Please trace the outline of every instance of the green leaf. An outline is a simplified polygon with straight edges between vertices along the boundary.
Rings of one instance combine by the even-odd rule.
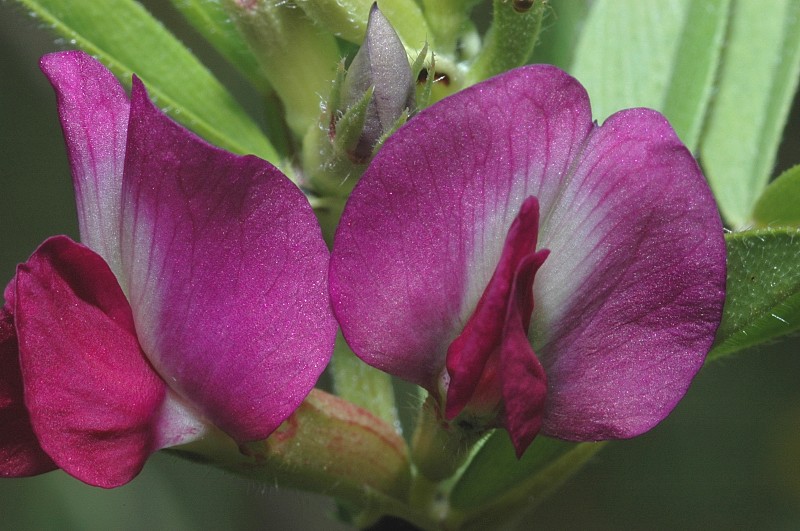
[[[796,165],[783,173],[765,189],[755,206],[753,213],[753,219],[757,225],[764,227],[787,226],[800,226],[800,165]]]
[[[800,72],[800,0],[775,0],[765,3],[759,0],[737,0],[733,5],[733,15],[724,51],[716,95],[711,107],[705,135],[701,142],[701,160],[724,217],[735,227],[742,227],[749,221],[753,206],[767,183],[773,168],[775,157]]]
[[[665,114],[681,139],[691,150],[696,150],[713,89],[730,12],[731,0],[643,2],[631,0],[599,0],[591,9],[584,33],[579,41],[572,72],[588,89],[596,118],[603,120],[620,109],[643,106],[657,109]]]
[[[800,329],[800,230],[792,228],[762,229],[730,234],[726,236],[728,252],[728,273],[726,302],[722,322],[717,334],[715,344],[707,359],[711,360],[778,337]]]
[[[515,456],[514,449],[506,431],[497,429],[477,452],[458,480],[450,494],[450,502],[453,513],[450,518],[455,525],[451,528],[495,528],[528,510],[556,489],[603,447],[604,443],[570,443],[542,436],[537,437],[519,461]]]
[[[673,63],[680,45],[684,26],[692,2],[688,0],[645,1],[637,0],[598,0],[592,7],[582,35],[577,46],[575,58],[571,71],[587,89],[591,99],[594,117],[601,121],[620,109],[645,106],[661,110],[672,79]]]
[[[690,3],[687,15],[687,22],[684,26],[671,75],[671,80],[664,98],[663,111],[683,142],[693,151],[697,148],[708,104],[712,94],[731,6],[731,0],[705,0]]]
[[[389,375],[368,365],[354,355],[339,332],[336,339],[336,346],[329,370],[332,377],[334,390],[338,396],[350,402],[371,412],[394,428],[400,426],[393,385]]]
[[[99,58],[119,78],[129,86],[132,73],[136,73],[144,82],[150,95],[156,103],[173,117],[214,144],[238,153],[251,153],[278,164],[278,156],[264,135],[227,91],[199,61],[170,33],[139,4],[130,0],[17,0],[72,44]]]
[[[218,50],[223,57],[236,67],[260,90],[265,91],[270,90],[270,84],[261,71],[257,60],[221,3],[207,0],[170,0],[175,8],[180,11],[193,27]]]

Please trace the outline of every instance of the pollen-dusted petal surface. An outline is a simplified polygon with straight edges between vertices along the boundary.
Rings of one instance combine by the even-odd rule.
[[[115,273],[119,276],[119,217],[121,188],[129,110],[127,95],[121,85],[110,72],[95,59],[81,51],[68,51],[45,55],[40,62],[40,66],[55,90],[60,118],[73,178],[81,241],[103,257]]]
[[[535,195],[543,207],[553,200],[592,126],[586,91],[573,79],[552,66],[519,70],[469,88],[423,111],[387,141],[350,197],[336,236],[331,267],[331,293],[334,310],[351,347],[366,363],[434,390],[450,343],[460,334],[495,271],[509,228],[524,199]]]
[[[89,249],[62,236],[52,238],[43,243],[27,262],[18,267],[16,281],[16,300],[14,316],[18,335],[21,369],[26,404],[34,430],[44,450],[65,471],[87,483],[111,488],[126,483],[137,474],[154,448],[156,419],[165,397],[165,385],[150,366],[137,343],[130,308],[111,271],[101,257]]]
[[[150,103],[141,82],[134,77],[123,192],[121,244],[125,293],[129,295],[139,340],[156,369],[173,389],[217,426],[239,441],[265,438],[301,403],[326,365],[332,352],[336,326],[330,311],[327,292],[328,252],[311,208],[300,190],[271,165],[252,156],[240,157],[212,147],[165,117]]]
[[[24,403],[22,377],[20,371],[18,345],[11,312],[4,308],[0,308],[0,477],[18,477],[36,475],[56,469],[57,467],[42,449],[30,424],[30,418]]]
[[[331,270],[332,302],[348,342],[367,363],[435,390],[448,345],[461,333],[495,271],[508,230],[526,197],[535,196],[540,204],[539,248],[550,251],[533,284],[534,311],[528,338],[547,375],[547,397],[541,432],[569,439],[584,440],[634,436],[660,421],[684,394],[712,342],[721,315],[725,278],[725,250],[721,223],[712,197],[697,164],[659,113],[641,109],[620,112],[599,128],[592,124],[588,97],[577,81],[554,67],[539,65],[516,69],[463,91],[425,110],[389,139],[351,195],[336,237]]]

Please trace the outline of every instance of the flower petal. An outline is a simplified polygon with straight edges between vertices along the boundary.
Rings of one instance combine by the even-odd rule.
[[[103,257],[115,273],[119,275],[119,221],[120,199],[129,110],[127,95],[113,75],[95,59],[81,51],[67,51],[44,56],[40,62],[40,67],[55,89],[60,117],[73,177],[81,241]]]
[[[327,364],[332,352],[336,326],[330,312],[327,291],[328,252],[312,210],[301,192],[273,166],[252,156],[240,157],[212,147],[165,117],[150,103],[141,82],[134,77],[131,115],[123,189],[122,230],[123,289],[128,292],[141,345],[158,371],[175,390],[221,429],[240,441],[265,438],[301,403]]]
[[[533,308],[532,286],[535,274],[544,261],[547,251],[536,252],[539,210],[537,200],[532,196],[524,202],[518,215],[510,227],[497,267],[474,311],[461,333],[450,345],[447,352],[446,365],[449,376],[445,413],[446,419],[452,419],[472,400],[479,399],[478,407],[494,409],[501,398],[503,371],[500,366],[508,356],[517,358],[534,355],[526,337]],[[519,341],[507,336],[521,334],[525,339],[526,351],[517,353]],[[473,396],[477,394],[497,396]],[[506,350],[507,344],[513,352]]]
[[[365,362],[435,391],[448,346],[463,329],[494,272],[509,228],[525,198],[535,195],[542,206],[552,203],[592,127],[586,91],[573,79],[554,67],[537,66],[518,69],[463,91],[423,111],[388,140],[350,197],[336,236],[331,267],[331,292],[334,309],[350,346]]]
[[[551,250],[534,283],[535,310],[528,336],[546,372],[549,387],[542,433],[578,440],[633,436],[653,426],[675,406],[703,361],[721,317],[725,277],[725,250],[719,213],[697,164],[661,115],[653,111],[633,110],[614,115],[600,128],[592,125],[587,95],[576,81],[556,68],[538,65],[520,68],[469,88],[422,112],[388,140],[352,194],[337,232],[331,268],[332,303],[349,343],[362,360],[435,391],[448,345],[463,329],[497,266],[506,234],[524,199],[537,196],[541,210],[539,247]]]
[[[29,414],[24,404],[22,377],[20,371],[18,345],[11,313],[4,308],[0,308],[0,477],[18,477],[36,475],[58,468],[42,449],[31,426]]]
[[[696,163],[662,115],[649,109],[633,109],[615,114],[593,132],[574,172],[550,210],[540,233],[540,244],[552,252],[538,274],[533,294],[537,307],[530,336],[548,375],[549,392],[542,433],[568,439],[581,440],[633,437],[651,428],[673,409],[702,365],[721,318],[725,284],[725,246],[720,218],[713,198]]]
[[[165,397],[165,386],[147,362],[136,340],[130,308],[112,273],[101,257],[85,247],[62,236],[49,239],[17,270],[15,318],[19,342],[20,362],[26,403],[34,430],[43,448],[61,468],[84,482],[105,487],[113,487],[127,482],[139,472],[149,454],[157,448],[155,424]]]

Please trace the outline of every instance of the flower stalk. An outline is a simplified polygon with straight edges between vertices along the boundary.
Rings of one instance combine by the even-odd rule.
[[[316,26],[302,11],[289,3],[258,0],[226,0],[225,7],[241,32],[261,65],[263,72],[278,95],[286,108],[287,123],[296,136],[302,137],[311,125],[317,122],[320,112],[320,101],[327,93],[340,55],[334,36]]]
[[[538,40],[547,11],[547,3],[543,0],[536,0],[530,8],[521,12],[514,2],[503,0],[494,0],[492,25],[485,39],[483,47],[469,70],[467,77],[468,85],[473,84],[525,64],[532,53]]]

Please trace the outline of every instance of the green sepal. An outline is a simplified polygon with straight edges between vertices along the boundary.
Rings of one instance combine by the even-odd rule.
[[[430,103],[434,81],[436,64],[436,55],[431,51],[430,58],[426,67],[426,61],[429,49],[427,42],[420,52],[412,65],[412,75],[414,80],[419,80],[423,70],[426,70],[425,80],[421,88],[417,85],[416,96],[416,107],[415,112],[427,107]]]
[[[409,110],[405,109],[393,124],[378,140],[374,146],[372,156],[374,157],[381,148],[386,140],[408,121],[410,114]]]
[[[346,74],[345,59],[342,59],[338,64],[335,76],[331,86],[328,98],[325,104],[326,118],[328,127],[332,127],[339,118],[340,109],[343,105],[342,100],[343,96],[342,91]]]
[[[277,484],[338,497],[355,507],[365,510],[383,512],[393,512],[407,500],[411,477],[406,444],[393,428],[367,411],[333,395],[314,389],[294,413],[267,439],[238,445],[223,433],[217,431],[198,441],[170,450],[170,452],[244,476],[270,485]]]
[[[421,72],[425,66],[425,62],[429,50],[429,46],[426,40],[423,47],[418,54],[411,66],[412,77],[414,80],[418,79]]]
[[[774,339],[800,329],[800,229],[789,228],[747,230],[726,235],[728,258],[727,294],[722,323],[717,333],[715,344],[708,356],[710,360]]]
[[[76,46],[95,56],[109,68],[126,86],[130,86],[133,72],[142,79],[151,97],[175,119],[213,144],[238,153],[257,155],[277,165],[281,162],[273,147],[258,127],[227,91],[193,54],[139,4],[131,0],[16,0],[36,14],[39,19]]]
[[[369,105],[374,93],[375,87],[373,86],[368,89],[352,106],[347,109],[341,117],[334,124],[335,131],[333,135],[334,157],[347,157],[352,151],[358,143],[361,137]]]
[[[449,478],[469,459],[472,449],[486,434],[488,430],[482,429],[462,429],[457,422],[449,422],[443,418],[438,400],[433,395],[428,395],[418,413],[418,418],[412,438],[411,449],[411,456],[419,474],[432,484]]]
[[[800,165],[796,165],[783,173],[770,184],[758,200],[753,211],[753,220],[759,227],[791,226],[800,227]]]

